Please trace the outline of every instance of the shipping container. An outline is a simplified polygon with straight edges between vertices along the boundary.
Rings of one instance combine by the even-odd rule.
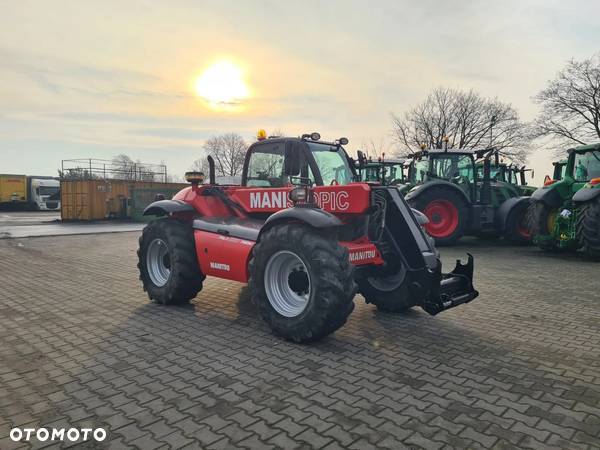
[[[27,187],[27,177],[24,175],[0,174],[0,204],[24,204],[28,202]]]
[[[163,194],[168,199],[175,193],[190,185],[182,183],[166,183],[147,181],[113,180],[78,180],[62,179],[61,184],[61,219],[67,221],[77,220],[86,221],[119,218],[124,219],[139,218],[141,214],[135,212],[141,210],[155,199],[156,194]],[[133,197],[146,199],[143,203],[139,201],[134,206]],[[145,192],[144,196],[134,195],[136,189]]]

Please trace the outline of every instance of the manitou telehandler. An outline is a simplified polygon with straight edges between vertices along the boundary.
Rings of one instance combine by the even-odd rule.
[[[342,147],[348,140],[344,138],[331,142],[321,141],[318,132],[295,138],[262,139],[248,147],[240,185],[216,185],[213,159],[209,156],[210,182],[202,185],[204,175],[195,172],[187,173],[186,178],[192,184],[168,200],[160,200],[148,206],[144,213],[161,217],[146,226],[139,241],[139,270],[144,289],[152,300],[164,304],[182,303],[194,298],[201,289],[204,278],[210,276],[248,283],[251,298],[274,334],[296,342],[314,341],[332,333],[344,324],[354,307],[353,299],[357,291],[383,311],[401,311],[416,305],[433,315],[452,307],[469,302],[479,295],[472,285],[473,261],[470,255],[467,265],[458,262],[453,272],[443,275],[437,253],[414,213],[394,187],[355,182],[354,163]]]

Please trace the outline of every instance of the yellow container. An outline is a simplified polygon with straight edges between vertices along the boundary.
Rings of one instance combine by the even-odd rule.
[[[0,203],[23,203],[27,202],[27,177],[23,175],[0,174]]]
[[[115,218],[131,218],[131,211],[130,206],[133,189],[157,189],[158,193],[162,189],[182,189],[190,185],[181,183],[165,183],[141,181],[113,180],[61,180],[61,220],[81,220],[85,221]]]

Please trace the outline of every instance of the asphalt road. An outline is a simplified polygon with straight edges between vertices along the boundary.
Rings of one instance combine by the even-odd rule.
[[[511,247],[498,242],[466,240],[459,246],[441,250],[445,268],[450,270],[454,259],[472,251],[476,262],[475,284],[482,296],[473,302],[432,317],[418,309],[404,315],[382,314],[356,296],[356,308],[346,325],[332,336],[314,345],[295,345],[273,337],[248,300],[246,290],[240,284],[207,278],[203,291],[187,307],[164,307],[150,303],[140,287],[136,266],[137,232],[0,240],[0,448],[28,447],[7,438],[12,427],[105,427],[106,441],[85,443],[83,448],[357,448],[432,448],[600,448],[600,266],[571,255],[550,255],[531,247]],[[56,444],[35,442],[36,447]]]
[[[0,239],[13,238],[84,234],[110,233],[115,232],[140,231],[143,228],[144,224],[130,222],[116,221],[74,222],[61,222],[60,217],[60,213],[50,212],[6,212],[0,211]]]

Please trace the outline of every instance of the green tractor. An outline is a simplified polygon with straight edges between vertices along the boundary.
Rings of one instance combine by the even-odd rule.
[[[555,163],[554,179],[547,177],[544,186],[534,192],[528,214],[528,223],[536,245],[545,250],[582,250],[593,259],[600,260],[600,143],[577,147],[569,150],[569,155],[566,164]]]
[[[456,243],[463,235],[490,236],[502,236],[514,243],[527,244],[532,240],[526,224],[526,214],[529,204],[529,197],[522,196],[520,190],[511,184],[492,177],[492,156],[497,152],[493,149],[480,151],[445,149],[431,149],[415,153],[409,167],[408,184],[410,188],[405,198],[412,207],[424,213],[430,221],[424,226],[439,246]],[[480,175],[477,169],[478,163],[482,168]]]
[[[362,151],[357,151],[356,169],[360,177],[360,181],[367,182],[376,182],[385,185],[400,185],[405,182],[404,169],[405,159],[385,159],[385,154],[376,160],[366,157]]]
[[[534,175],[533,169],[526,168],[526,166],[519,166],[512,164],[507,164],[500,161],[498,152],[495,152],[494,157],[494,161],[491,162],[490,170],[490,174],[492,182],[501,183],[507,183],[516,187],[521,196],[531,196],[537,188],[532,186],[529,186],[526,180],[526,172],[531,172],[532,179]],[[483,162],[477,162],[477,173],[479,178],[483,179]]]

